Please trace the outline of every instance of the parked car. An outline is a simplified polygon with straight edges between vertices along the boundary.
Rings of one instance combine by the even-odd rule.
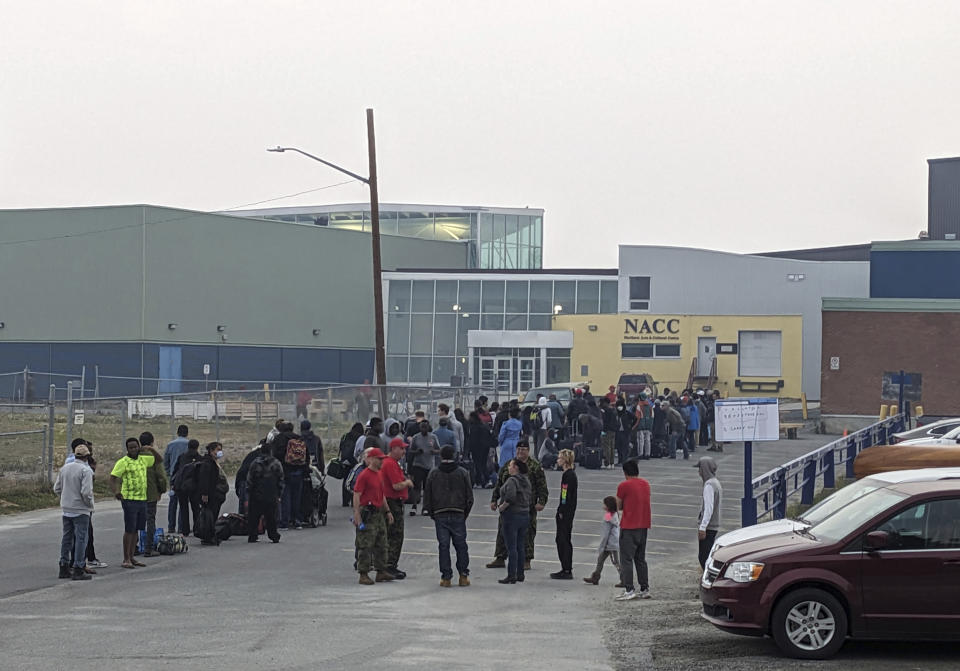
[[[623,373],[620,377],[615,392],[618,396],[622,394],[628,396],[635,396],[645,389],[654,397],[658,395],[658,387],[653,377],[647,373],[631,374]]]
[[[591,383],[587,382],[569,382],[571,383],[552,384],[530,389],[524,396],[521,402],[522,405],[532,404],[536,402],[538,394],[549,397],[550,394],[555,394],[557,399],[565,409],[572,397],[572,390],[578,388],[582,388]]]
[[[908,440],[924,438],[937,438],[942,436],[948,432],[960,427],[960,418],[942,419],[913,429],[892,434],[889,441],[891,445],[900,443]]]
[[[922,445],[923,446],[954,446],[960,443],[960,426],[938,436],[933,435],[896,442],[896,446]]]
[[[786,655],[807,659],[825,659],[835,654],[847,638],[913,640],[960,639],[960,506],[960,467],[884,473],[859,482],[871,484],[834,513],[810,526],[733,543],[711,551],[700,589],[704,619],[726,632],[748,635],[770,635]]]

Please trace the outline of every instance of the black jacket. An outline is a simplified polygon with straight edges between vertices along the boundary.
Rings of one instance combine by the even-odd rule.
[[[454,462],[441,462],[439,466],[430,471],[427,477],[423,493],[423,508],[430,511],[431,516],[442,513],[462,513],[465,519],[471,511],[474,501],[470,476],[464,468],[460,467]]]
[[[253,462],[261,453],[260,448],[258,447],[250,451],[245,457],[239,469],[236,474],[234,486],[235,491],[239,492],[241,483],[245,484],[250,467]]]
[[[210,500],[219,501],[225,500],[225,495],[216,491],[216,487],[221,471],[215,457],[208,454],[202,457],[199,462],[197,467],[197,489],[196,494],[200,496],[207,496]]]
[[[352,466],[357,463],[354,454],[356,443],[361,434],[356,434],[352,432],[347,432],[340,440],[339,454],[340,460],[348,463]]]
[[[283,469],[279,461],[270,454],[260,453],[251,464],[247,477],[248,493],[250,499],[265,502],[273,502],[280,498],[285,484]]]
[[[281,464],[283,468],[285,476],[293,472],[299,471],[303,473],[306,478],[310,472],[309,455],[306,463],[302,466],[296,466],[287,464],[285,460],[287,445],[292,438],[301,439],[300,435],[293,432],[281,432],[275,438],[272,444],[272,451],[273,455]]]
[[[316,464],[320,473],[325,473],[322,440],[314,433],[312,429],[308,429],[300,434],[307,447],[309,456]]]
[[[466,448],[465,453],[481,456],[485,458],[490,448],[496,447],[497,441],[486,424],[482,423],[476,424],[469,424],[465,425],[470,428],[466,433]]]

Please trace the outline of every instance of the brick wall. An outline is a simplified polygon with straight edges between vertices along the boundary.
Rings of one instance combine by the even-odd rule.
[[[821,410],[823,414],[877,415],[881,403],[891,403],[881,400],[881,381],[884,371],[919,372],[922,376],[922,405],[926,414],[960,416],[960,313],[912,312],[908,313],[846,311],[826,311],[822,313]],[[840,370],[830,370],[830,357],[840,357]]]

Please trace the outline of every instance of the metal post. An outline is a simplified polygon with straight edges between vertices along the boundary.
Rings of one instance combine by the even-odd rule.
[[[831,489],[835,487],[835,468],[836,450],[832,449],[827,453],[828,461],[824,476],[824,488],[829,488]]]
[[[176,430],[175,426],[176,422],[175,407],[175,397],[171,391],[170,403],[171,409],[170,416],[170,420],[171,440],[176,439]]]
[[[125,443],[127,436],[128,405],[126,399],[123,400],[121,411],[121,440]]]
[[[757,516],[756,501],[753,495],[752,476],[752,441],[746,441],[744,444],[744,493],[741,503],[741,526],[745,527],[757,524]]]
[[[327,387],[327,401],[326,405],[327,413],[327,432],[328,442],[334,439],[331,435],[333,415],[333,409],[332,404],[333,400],[332,393],[332,387]]]
[[[52,466],[54,450],[54,431],[55,413],[56,387],[52,383],[49,388],[48,405],[47,442],[50,457],[48,463],[48,479],[52,481]]]
[[[777,496],[774,511],[774,519],[783,519],[786,515],[787,496],[786,477],[786,473],[785,469],[779,469],[775,477]]]
[[[900,380],[898,396],[898,413],[902,414],[904,411],[904,389],[906,380],[905,379],[905,372],[902,370],[899,371],[900,376]]]
[[[801,503],[805,505],[811,505],[815,494],[815,490],[817,471],[819,460],[810,460],[804,467],[803,475],[804,481],[801,493]]]
[[[262,410],[261,402],[259,398],[259,392],[257,392],[255,396],[256,429],[256,439],[253,444],[257,444],[257,443],[263,435],[261,432]]]
[[[47,481],[49,484],[53,484],[52,473],[52,459],[48,453],[47,444],[47,437],[46,432],[41,432],[41,463],[46,475]]]
[[[73,424],[73,381],[70,379],[67,383],[67,400],[66,413],[67,417],[66,430],[66,443],[68,447],[72,444]]]
[[[85,388],[85,380],[86,366],[85,363],[82,367],[81,376],[80,399],[80,404],[82,410],[84,408]]]
[[[858,452],[857,445],[858,437],[854,436],[848,439],[846,465],[846,478],[850,479],[854,478],[854,471],[853,466],[854,460]]]
[[[220,417],[218,409],[217,393],[216,390],[213,394],[214,409],[216,432],[216,441],[219,443],[221,439],[220,426]]]

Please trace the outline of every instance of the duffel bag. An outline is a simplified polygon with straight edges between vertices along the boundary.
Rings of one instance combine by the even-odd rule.
[[[328,476],[337,479],[344,479],[349,473],[351,468],[349,464],[339,459],[333,459],[327,464],[326,471]]]
[[[161,536],[156,544],[156,549],[159,554],[164,555],[171,555],[180,553],[184,553],[188,551],[188,546],[185,537],[180,534],[175,534],[169,533]]]

